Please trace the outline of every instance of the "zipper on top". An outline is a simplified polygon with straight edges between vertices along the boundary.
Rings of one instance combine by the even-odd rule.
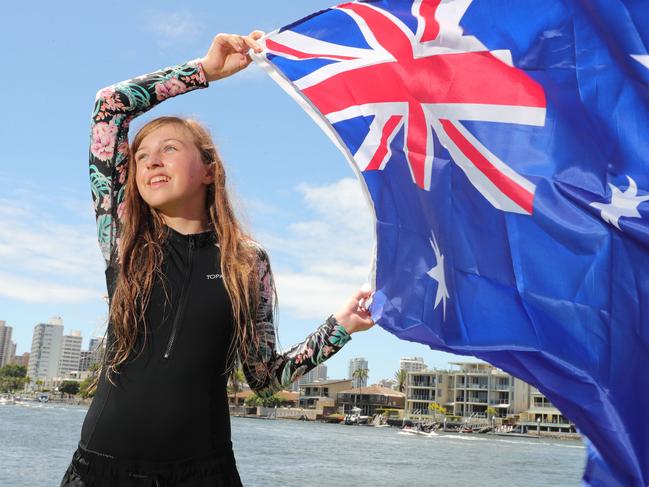
[[[189,235],[189,250],[187,270],[177,310],[174,319],[171,333],[163,358],[168,360],[171,356],[180,325],[188,294],[188,289],[192,272],[193,252],[195,245],[194,235]]]

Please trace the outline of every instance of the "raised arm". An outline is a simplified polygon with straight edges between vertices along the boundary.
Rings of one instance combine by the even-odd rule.
[[[133,118],[149,110],[163,100],[200,88],[208,87],[209,82],[229,76],[247,67],[253,61],[247,53],[249,48],[261,52],[261,47],[256,41],[264,35],[262,31],[254,31],[249,35],[218,34],[214,37],[206,55],[201,58],[118,83],[102,89],[97,93],[92,117],[89,162],[91,189],[96,216],[98,240],[107,269],[117,262],[116,251],[120,233],[123,201],[127,182],[128,138],[128,127]]]
[[[200,88],[205,88],[209,85],[199,59],[118,83],[99,90],[96,96],[91,124],[91,136],[89,156],[89,168],[91,188],[96,217],[98,242],[107,267],[112,263],[116,263],[116,250],[121,227],[122,207],[127,180],[128,138],[128,128],[132,119],[149,110],[165,99]]]
[[[242,368],[249,386],[261,397],[268,397],[280,390],[287,388],[297,379],[318,365],[330,358],[350,340],[351,336],[344,327],[332,315],[302,342],[295,345],[283,353],[277,352],[275,329],[273,319],[273,277],[268,256],[265,250],[259,247],[258,252],[260,258],[259,263],[260,300],[257,310],[255,326],[260,345],[250,350],[247,358],[242,360]]]

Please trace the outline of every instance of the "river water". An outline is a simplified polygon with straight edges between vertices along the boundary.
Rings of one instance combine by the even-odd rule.
[[[232,418],[232,438],[239,471],[245,486],[393,486],[422,487],[426,486],[453,487],[579,486],[587,451],[579,441],[518,438],[504,438],[495,436],[443,434],[433,437],[413,437],[400,434],[397,428],[375,428],[283,420],[265,420]],[[78,442],[87,407],[54,405],[34,403],[29,405],[0,405],[0,486],[58,487]]]

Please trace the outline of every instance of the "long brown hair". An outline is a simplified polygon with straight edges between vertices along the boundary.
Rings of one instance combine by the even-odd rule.
[[[155,277],[162,277],[163,245],[165,238],[164,221],[159,211],[147,204],[140,195],[135,182],[135,166],[130,155],[135,154],[144,137],[166,124],[177,124],[188,129],[200,153],[203,163],[213,166],[214,181],[207,189],[206,205],[209,215],[209,226],[216,234],[220,249],[221,274],[231,302],[234,325],[233,337],[226,360],[226,373],[236,373],[238,360],[246,360],[251,348],[260,346],[253,324],[260,295],[257,263],[259,259],[258,247],[248,232],[244,230],[235,215],[226,186],[226,176],[222,161],[207,129],[195,119],[170,116],[162,116],[149,121],[138,132],[132,142],[127,163],[128,178],[124,198],[123,221],[119,242],[119,274],[109,312],[109,321],[112,326],[114,339],[106,351],[100,372],[88,389],[93,392],[105,368],[110,382],[114,384],[110,374],[119,373],[118,366],[127,360],[135,345],[139,326],[143,326],[146,341],[146,321],[145,314]],[[277,294],[273,285],[273,315],[277,314]]]

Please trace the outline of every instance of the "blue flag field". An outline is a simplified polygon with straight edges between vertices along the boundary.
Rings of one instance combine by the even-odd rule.
[[[371,310],[375,322],[398,337],[449,352],[477,356],[538,387],[588,438],[589,452],[583,483],[592,486],[649,486],[649,424],[644,415],[649,409],[649,4],[644,0],[507,1],[485,0],[370,0],[343,4],[312,15],[265,36],[265,51],[254,58],[306,111],[340,149],[359,178],[375,217],[375,248],[370,276],[375,290]]]

